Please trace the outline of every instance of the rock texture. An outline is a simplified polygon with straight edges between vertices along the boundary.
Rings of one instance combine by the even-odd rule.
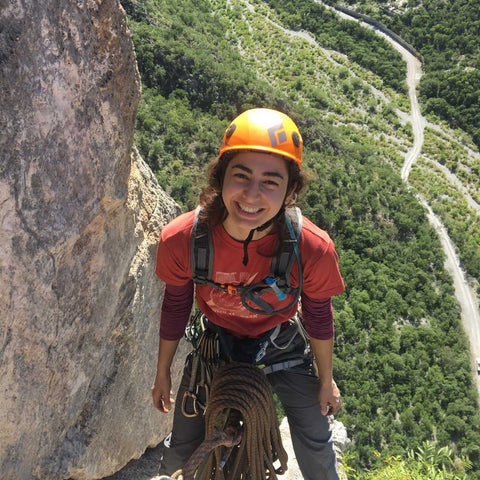
[[[282,439],[282,443],[288,455],[288,470],[282,475],[278,476],[279,480],[303,480],[304,478],[300,470],[296,460],[296,457],[291,438],[287,419],[285,416],[280,425],[280,431]],[[347,477],[344,471],[342,459],[343,459],[343,453],[350,441],[348,438],[345,426],[339,421],[333,419],[331,420],[332,430],[332,436],[337,457],[340,480],[347,480]]]
[[[135,115],[140,93],[139,78],[125,16],[117,0],[43,0],[0,0],[0,297],[0,471],[3,480],[43,479],[92,479],[107,476],[142,454],[146,447],[157,444],[169,427],[151,405],[150,388],[155,368],[162,286],[154,274],[155,247],[160,227],[177,213],[177,206],[162,193],[149,169],[132,150]]]

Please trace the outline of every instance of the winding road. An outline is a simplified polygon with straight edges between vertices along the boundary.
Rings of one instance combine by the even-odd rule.
[[[480,395],[480,376],[476,373],[475,359],[480,357],[480,313],[477,295],[470,285],[466,276],[460,265],[455,246],[448,234],[447,230],[425,199],[417,194],[418,199],[426,210],[428,220],[435,229],[439,237],[446,255],[445,267],[453,279],[455,294],[460,306],[463,325],[470,342],[472,369],[472,373],[477,384],[477,388]],[[363,22],[364,27],[370,28],[383,37],[400,53],[407,64],[407,81],[411,105],[410,120],[413,128],[414,140],[412,148],[406,154],[401,173],[402,180],[408,185],[408,179],[412,166],[419,157],[424,141],[424,129],[427,122],[421,114],[416,91],[418,83],[422,75],[422,66],[420,61],[412,54],[390,37],[381,31]],[[336,11],[338,15],[349,20],[359,21],[343,13]]]

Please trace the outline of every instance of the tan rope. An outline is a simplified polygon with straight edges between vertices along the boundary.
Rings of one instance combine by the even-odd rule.
[[[212,383],[209,401],[205,415],[206,431],[205,440],[194,453],[183,469],[184,480],[277,480],[277,475],[286,472],[288,458],[282,444],[271,389],[264,373],[258,368],[248,364],[233,362],[220,367],[216,372]],[[275,470],[274,463],[279,459],[280,467]],[[213,449],[214,453],[209,455]]]

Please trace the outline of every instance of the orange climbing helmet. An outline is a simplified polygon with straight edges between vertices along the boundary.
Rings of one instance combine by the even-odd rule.
[[[297,125],[285,114],[275,110],[263,108],[255,108],[243,112],[233,120],[226,130],[220,150],[219,154],[219,158],[227,152],[241,150],[251,150],[271,153],[286,157],[296,162],[301,168],[303,141]]]

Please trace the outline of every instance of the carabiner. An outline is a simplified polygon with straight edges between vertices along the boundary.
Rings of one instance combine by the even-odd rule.
[[[195,409],[198,413],[197,405],[203,412],[204,415],[205,413],[206,407],[208,403],[208,399],[209,393],[208,385],[199,383],[196,387],[196,391],[194,403],[195,407]],[[205,404],[201,403],[199,400],[199,392],[201,388],[203,388],[205,392]]]
[[[190,418],[196,417],[199,413],[198,409],[197,408],[197,399],[196,394],[189,391],[185,391],[182,401],[182,404],[181,409],[182,413],[185,417]],[[192,398],[193,402],[193,413],[188,413],[186,407],[187,402],[188,398]]]

